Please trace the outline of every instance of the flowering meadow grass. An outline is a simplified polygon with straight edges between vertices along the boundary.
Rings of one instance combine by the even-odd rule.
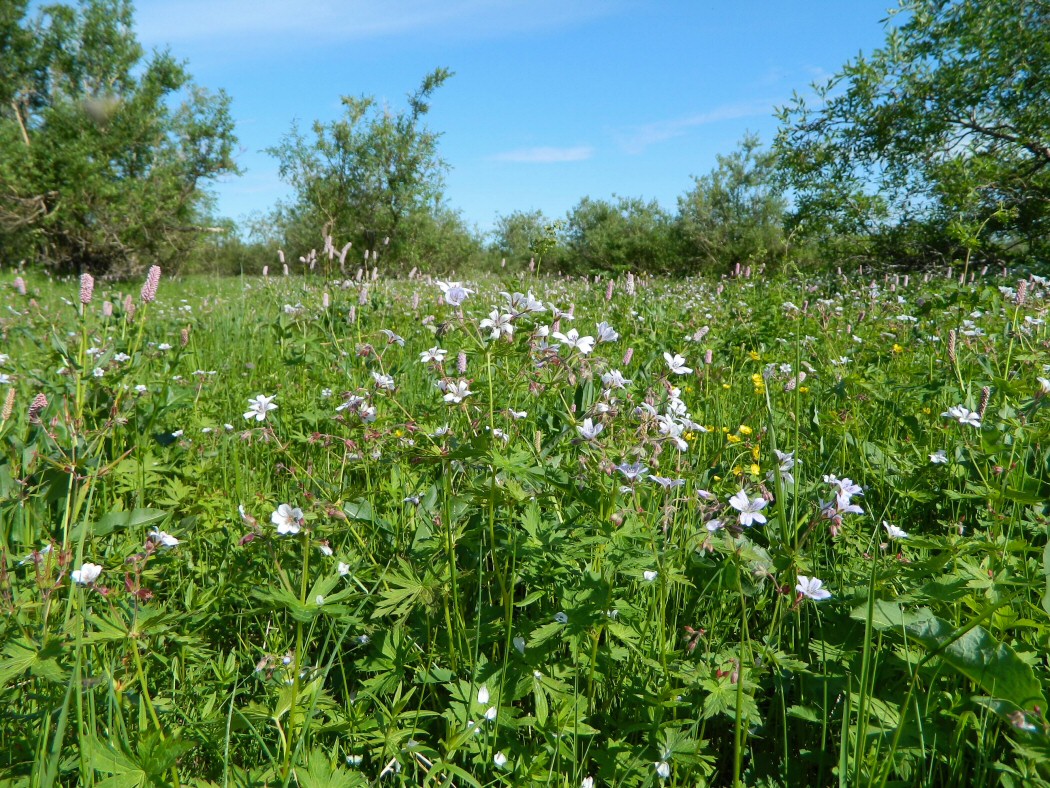
[[[1,779],[19,785],[583,786],[1038,785],[1050,778],[1047,700],[1050,627],[1048,281],[1020,273],[813,277],[591,281],[524,277],[453,282],[374,277],[161,281],[157,270],[144,286],[5,277],[0,325],[0,595]]]

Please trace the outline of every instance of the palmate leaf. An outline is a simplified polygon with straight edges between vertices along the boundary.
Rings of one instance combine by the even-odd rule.
[[[368,785],[368,781],[361,773],[348,770],[341,767],[332,765],[328,756],[321,749],[314,749],[310,753],[304,766],[297,767],[293,770],[296,780],[301,788],[351,788]]]
[[[6,685],[28,670],[34,675],[60,684],[66,680],[68,673],[58,662],[63,650],[59,641],[49,641],[39,648],[27,640],[20,638],[11,641],[6,645],[0,658],[0,686]]]

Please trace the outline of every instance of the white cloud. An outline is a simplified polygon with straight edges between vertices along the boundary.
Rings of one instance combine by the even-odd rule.
[[[574,162],[587,160],[593,156],[594,150],[591,146],[576,146],[574,147],[538,147],[518,149],[495,154],[490,157],[490,160],[504,162],[541,164]]]
[[[614,135],[625,152],[632,154],[642,153],[648,146],[686,135],[693,128],[721,122],[751,117],[768,116],[772,115],[776,101],[756,101],[724,105],[708,111],[679,118],[655,122],[629,128]]]
[[[563,27],[617,12],[624,3],[593,0],[533,0],[527,3],[514,0],[399,0],[298,0],[142,0],[136,7],[136,28],[141,41],[152,46],[194,41],[230,44],[240,49],[280,46],[286,55],[288,45],[354,41],[421,32],[462,37],[484,37]]]

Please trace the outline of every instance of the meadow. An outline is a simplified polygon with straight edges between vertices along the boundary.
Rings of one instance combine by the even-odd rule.
[[[149,277],[144,285],[3,273],[0,321],[0,652],[0,778],[9,785],[594,786],[1044,785],[1050,778],[1050,727],[1046,716],[1050,644],[1050,384],[1049,281],[1026,271],[995,269],[876,275],[855,268],[828,275],[738,273],[721,279],[574,279],[515,272],[454,281],[340,269],[328,256],[313,270],[225,279]]]

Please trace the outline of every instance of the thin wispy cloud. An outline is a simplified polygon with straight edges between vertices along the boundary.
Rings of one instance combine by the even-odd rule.
[[[370,0],[303,0],[293,3],[282,0],[145,0],[137,5],[136,26],[138,35],[146,44],[159,45],[193,42],[234,44],[237,49],[259,49],[280,44],[284,52],[290,44],[309,44],[359,41],[421,32],[470,38],[522,33],[561,28],[617,12],[624,3],[593,0],[534,0],[526,4],[512,0],[390,0],[379,4]]]
[[[640,154],[650,146],[686,135],[692,129],[721,122],[746,118],[772,115],[775,102],[762,100],[724,105],[708,111],[670,120],[659,121],[628,128],[615,134],[618,143],[625,152],[631,154]]]
[[[575,162],[587,160],[593,156],[595,150],[590,146],[577,146],[573,147],[535,147],[518,149],[491,155],[490,160],[502,162],[537,164],[545,164]]]

